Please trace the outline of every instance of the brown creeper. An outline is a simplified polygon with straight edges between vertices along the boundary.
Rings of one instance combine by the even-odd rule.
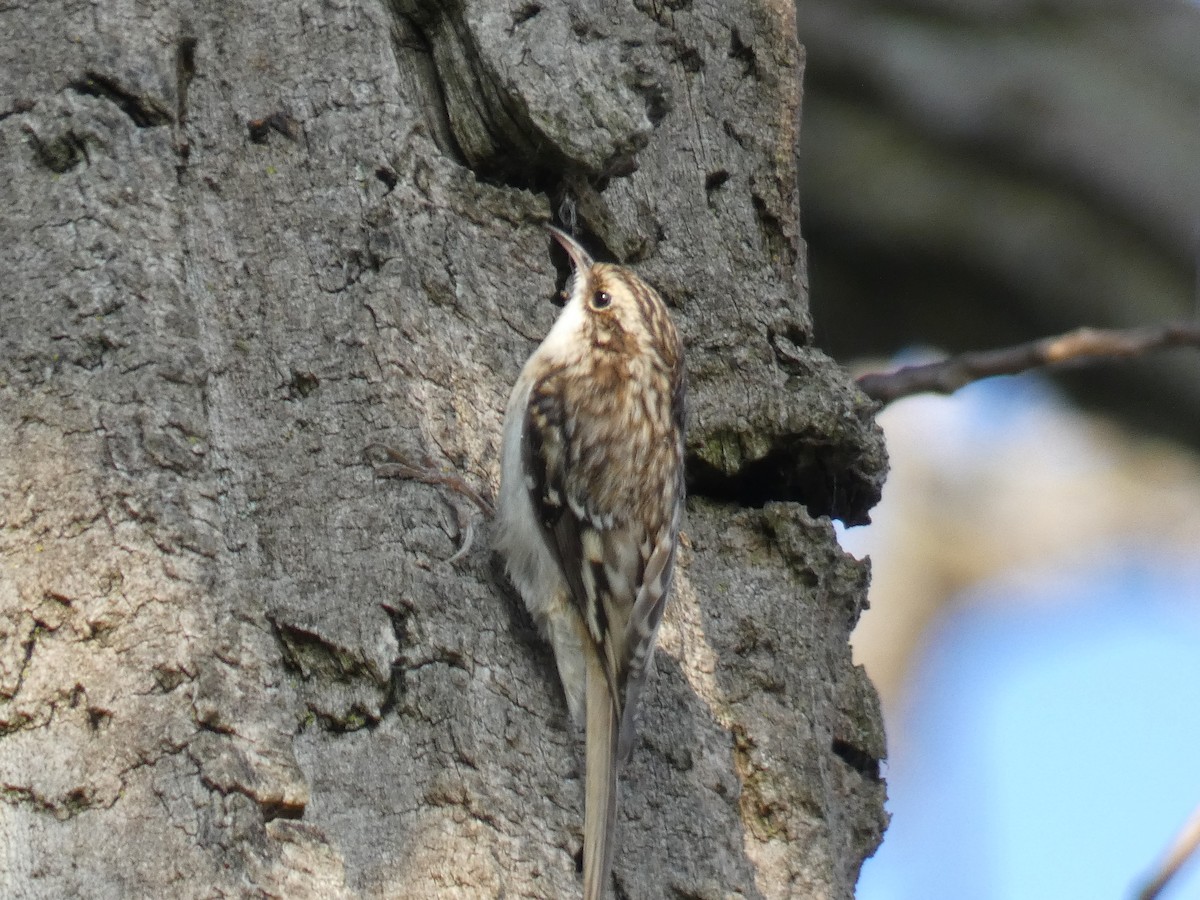
[[[586,727],[584,900],[601,900],[612,864],[618,769],[631,753],[637,709],[669,591],[684,497],[683,448],[685,382],[682,345],[660,295],[626,267],[594,262],[580,245],[560,230],[549,229],[573,261],[567,303],[546,338],[527,361],[509,397],[504,428],[496,546],[506,557],[508,573],[553,649],[571,715]]]

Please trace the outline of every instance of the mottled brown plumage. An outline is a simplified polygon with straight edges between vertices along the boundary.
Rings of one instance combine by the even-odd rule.
[[[618,767],[631,751],[637,708],[669,590],[683,502],[684,367],[681,343],[661,297],[627,267],[595,262],[571,237],[551,229],[574,263],[568,302],[545,340],[528,360],[512,392],[506,414],[497,541],[512,580],[553,648],[569,706],[576,721],[586,720],[585,900],[600,900],[612,862]]]

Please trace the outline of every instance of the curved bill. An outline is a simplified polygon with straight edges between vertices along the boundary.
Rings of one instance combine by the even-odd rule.
[[[563,248],[570,258],[574,269],[578,272],[591,267],[594,261],[584,248],[572,237],[565,232],[552,225],[546,225],[547,229],[551,235]]]

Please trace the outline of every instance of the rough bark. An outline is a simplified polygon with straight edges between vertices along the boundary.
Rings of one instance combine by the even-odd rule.
[[[845,643],[865,599],[867,567],[841,553],[824,514],[860,522],[878,495],[885,457],[865,399],[810,342],[795,174],[801,59],[788,2],[590,4],[379,2],[114,3],[10,6],[0,12],[0,261],[0,893],[5,896],[568,897],[575,891],[582,819],[581,741],[567,720],[550,658],[491,557],[486,521],[460,493],[422,480],[386,477],[379,447],[455,475],[487,496],[496,486],[500,412],[521,362],[551,323],[556,272],[542,224],[553,214],[578,225],[594,250],[634,264],[669,297],[688,346],[691,388],[689,537],[635,756],[625,776],[615,879],[625,897],[846,897],[883,828],[882,736],[874,694]]]
[[[1085,327],[1132,328],[1200,315],[1200,174],[1195,99],[1200,88],[1200,8],[1187,0],[1000,2],[992,0],[800,0],[797,29],[809,52],[802,161],[805,231],[811,243],[819,339],[839,358],[892,353],[913,342],[957,351],[989,349]],[[1137,424],[1200,445],[1200,358],[1181,350],[1132,365],[1089,371],[1065,382],[1080,396]]]

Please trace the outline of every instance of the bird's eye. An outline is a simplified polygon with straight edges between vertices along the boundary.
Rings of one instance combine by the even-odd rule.
[[[612,302],[612,295],[606,291],[598,291],[593,294],[590,303],[591,307],[595,310],[603,310],[609,307]]]

